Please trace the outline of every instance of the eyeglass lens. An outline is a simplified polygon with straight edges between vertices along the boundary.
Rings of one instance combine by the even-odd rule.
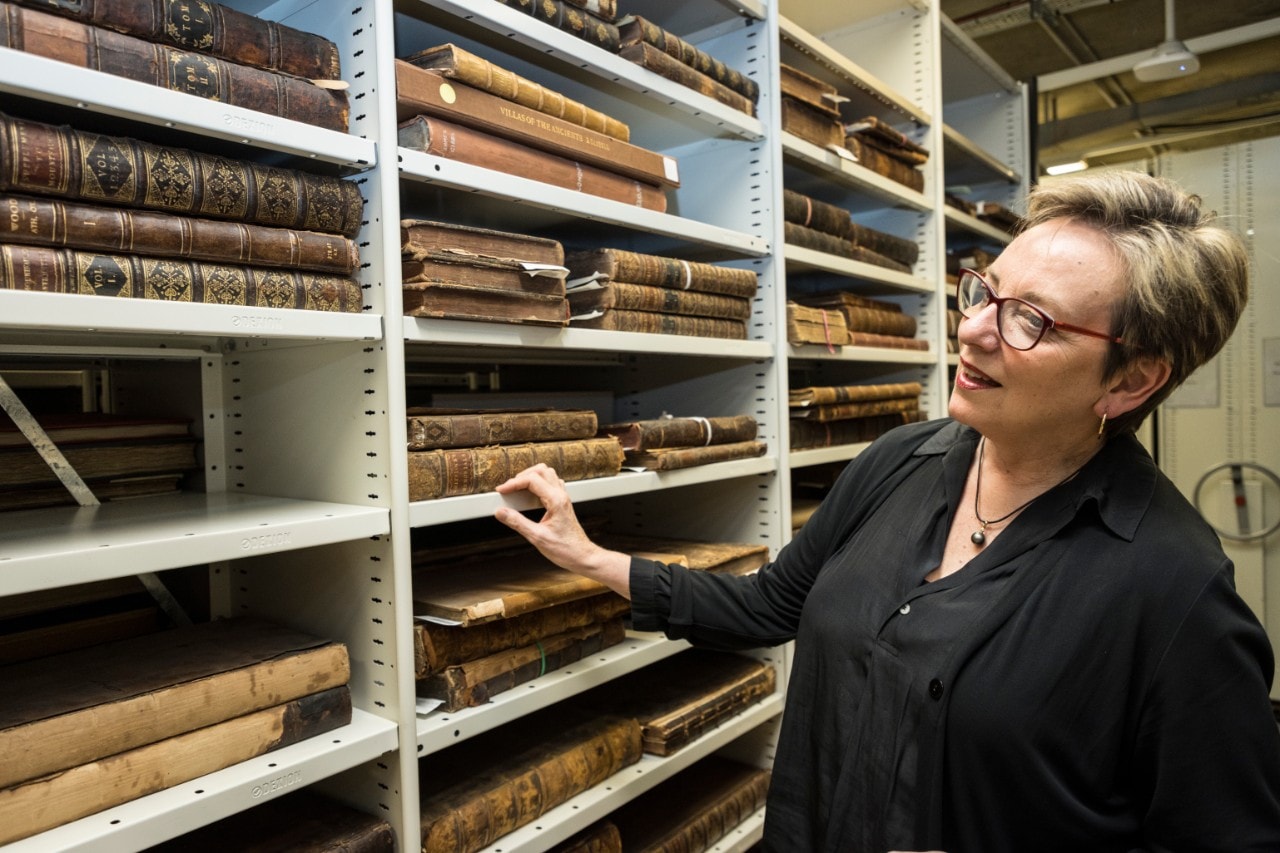
[[[1047,316],[1030,304],[1014,298],[998,299],[983,279],[971,272],[965,270],[960,277],[957,290],[958,308],[965,317],[971,318],[975,316],[992,301],[997,302],[997,329],[1003,341],[1011,347],[1021,350],[1029,350],[1037,344],[1051,323]]]

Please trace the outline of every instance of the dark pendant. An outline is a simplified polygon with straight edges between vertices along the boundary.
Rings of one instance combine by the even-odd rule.
[[[977,530],[970,535],[971,542],[975,545],[980,547],[985,544],[985,536],[982,530]]]

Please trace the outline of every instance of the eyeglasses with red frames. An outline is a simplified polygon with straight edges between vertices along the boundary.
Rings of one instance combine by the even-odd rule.
[[[997,329],[1002,340],[1013,349],[1024,351],[1034,348],[1051,328],[1091,336],[1117,344],[1123,340],[1110,334],[1056,321],[1038,307],[1021,299],[998,297],[986,280],[976,270],[960,269],[957,285],[957,301],[959,310],[964,317],[973,318],[989,304],[995,304],[997,311]]]

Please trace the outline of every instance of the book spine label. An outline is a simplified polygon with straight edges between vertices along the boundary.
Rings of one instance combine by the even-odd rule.
[[[58,16],[0,2],[0,45],[129,79],[342,132],[348,129],[349,107],[345,91],[316,86],[308,80],[229,62],[211,55],[178,49]]]

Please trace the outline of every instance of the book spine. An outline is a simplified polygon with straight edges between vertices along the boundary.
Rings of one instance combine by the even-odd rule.
[[[0,114],[0,189],[220,219],[226,219],[354,237],[362,226],[363,202],[356,184],[336,178],[205,154],[172,146],[155,145],[127,137],[110,137]]]
[[[756,116],[755,104],[750,98],[735,91],[695,68],[680,61],[647,42],[639,42],[619,49],[620,56],[671,81],[711,98],[717,102],[750,116]]]
[[[227,61],[208,54],[177,49],[74,20],[19,7],[9,3],[0,3],[0,45],[124,78],[345,133],[348,129],[349,107],[345,91],[317,86],[308,80]]]
[[[925,339],[921,339],[892,334],[879,334],[856,331],[850,331],[848,344],[856,346],[876,347],[927,351],[930,343]]]
[[[545,269],[542,274],[535,275],[515,261],[501,261],[441,253],[402,255],[402,282],[406,285],[456,285],[461,287],[502,290],[518,293],[548,294],[561,298],[565,296],[563,272]]]
[[[403,283],[404,314],[411,317],[558,326],[565,326],[569,317],[567,299],[561,295],[472,286],[447,283]]]
[[[909,413],[895,413],[884,415],[838,421],[822,422],[794,419],[790,419],[790,450],[796,450],[836,446],[871,441],[893,428],[917,420]]]
[[[358,284],[347,278],[293,270],[247,267],[131,255],[113,255],[37,246],[0,245],[0,288],[16,290],[264,308],[298,309],[358,313],[363,309],[363,295]]]
[[[560,187],[659,212],[666,212],[667,197],[661,186],[563,157],[514,141],[432,117],[418,116],[401,124],[398,133],[400,146],[472,165],[529,178]]]
[[[535,441],[558,441],[591,438],[595,436],[598,424],[595,412],[588,410],[549,411],[534,412],[475,413],[463,414],[411,414],[408,420],[408,450],[421,450],[525,443]]]
[[[627,124],[458,47],[452,44],[443,44],[410,56],[405,60],[418,67],[435,71],[442,75],[538,111],[607,135],[624,142],[630,141],[630,130]]]
[[[604,288],[570,292],[569,300],[575,314],[590,310],[610,308],[729,319],[744,321],[750,318],[752,311],[752,302],[744,298],[693,291],[684,291],[646,285],[639,285],[622,282],[609,282]]]
[[[915,264],[919,255],[919,247],[916,242],[861,225],[850,220],[846,233],[852,243],[866,248],[899,263],[909,266]]]
[[[854,157],[857,162],[874,173],[908,187],[918,192],[923,192],[924,177],[921,171],[889,156],[867,144],[856,135],[844,136],[843,145]]]
[[[784,95],[781,99],[782,116],[781,120],[782,130],[793,134],[818,146],[825,147],[833,145],[839,147],[845,139],[839,120],[806,103]]]
[[[669,418],[645,420],[601,427],[601,432],[618,436],[625,450],[646,450],[664,448],[716,445],[754,440],[758,431],[758,423],[751,415],[701,418]]]
[[[843,257],[850,258],[854,255],[853,246],[848,240],[846,236],[830,233],[801,225],[791,221],[784,221],[784,238],[786,243],[793,245]]]
[[[896,399],[832,404],[815,406],[807,410],[803,417],[820,422],[843,420],[898,413],[911,413],[919,411],[919,401],[917,397]]]
[[[595,275],[613,281],[750,298],[755,296],[758,285],[757,273],[751,270],[640,253],[613,248],[567,253],[566,264],[570,270],[570,279]]]
[[[839,121],[840,115],[836,98],[838,91],[836,87],[783,63],[780,66],[780,89],[782,95],[799,100]]]
[[[359,265],[358,250],[352,241],[340,235],[170,215],[139,209],[114,208],[53,199],[0,193],[0,242],[177,258],[268,267],[285,267],[351,276]]]
[[[717,725],[776,691],[776,673],[772,666],[762,666],[751,674],[738,679],[675,713],[642,723],[643,744],[645,752],[662,756],[670,755],[701,735],[705,731]]]
[[[792,399],[798,401],[792,405],[820,405],[850,402],[862,402],[914,396],[918,397],[924,390],[920,382],[903,382],[837,386],[822,386],[795,390],[791,394]]]
[[[616,21],[618,12],[616,0],[564,0],[569,4],[582,9],[601,19],[612,23]]]
[[[352,711],[349,689],[343,685],[68,769],[0,790],[0,844],[8,843],[161,790],[349,724]]]
[[[840,236],[849,235],[854,224],[849,211],[832,204],[820,201],[789,189],[784,189],[783,207],[785,221],[825,233]]]
[[[572,481],[617,475],[621,469],[623,452],[617,440],[611,437],[567,442],[543,442],[508,446],[422,451],[409,454],[410,480],[410,499],[415,501],[488,492],[520,471],[535,464],[544,463],[552,467],[563,480]]]
[[[515,259],[526,262],[564,265],[564,249],[558,241],[529,235],[428,220],[408,219],[401,221],[401,252],[452,252],[464,256],[473,255],[485,258]]]
[[[642,466],[649,470],[675,470],[733,460],[763,456],[767,449],[766,443],[757,441],[738,442],[700,447],[659,448],[650,450],[630,451],[626,453],[626,461],[628,465]]]
[[[846,325],[850,332],[865,332],[886,335],[895,335],[905,337],[915,337],[917,323],[914,317],[905,313],[845,305],[841,309],[846,319]]]
[[[748,99],[754,106],[759,100],[759,87],[756,82],[671,32],[638,15],[632,15],[619,25],[620,45],[625,47],[642,42],[649,44],[685,65],[689,66]]]
[[[182,0],[154,0],[124,3],[113,0],[15,0],[18,4],[77,19],[85,23],[128,34],[150,41],[164,43],[212,55],[245,65],[288,74],[305,79],[340,80],[340,60],[336,45],[323,37],[250,15],[219,3]]]
[[[561,0],[496,0],[504,5],[519,9],[557,28],[570,33],[610,52],[617,52],[619,48],[619,30],[613,23],[593,15],[583,7]]]
[[[609,309],[601,316],[588,319],[571,319],[571,324],[583,328],[656,334],[665,334],[743,340],[747,338],[746,325],[741,321],[615,309]]]

